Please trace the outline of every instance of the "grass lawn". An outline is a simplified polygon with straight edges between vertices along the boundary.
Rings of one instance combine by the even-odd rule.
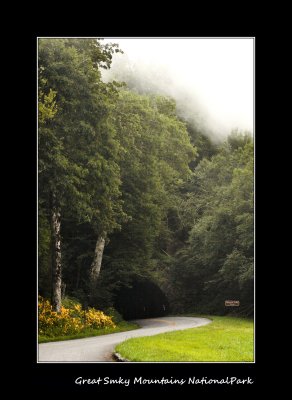
[[[49,342],[69,340],[83,338],[88,337],[92,337],[96,336],[109,334],[132,330],[139,328],[137,324],[124,321],[123,321],[116,325],[116,328],[112,328],[92,329],[87,329],[86,331],[72,335],[51,337],[39,335],[38,340],[39,343],[44,343]]]
[[[254,327],[253,320],[233,317],[205,316],[213,322],[205,326],[178,331],[170,332],[149,337],[145,337],[130,339],[118,345],[115,350],[125,358],[131,361],[146,361],[185,362],[189,361],[206,362],[238,361],[243,362],[250,362],[254,361]]]

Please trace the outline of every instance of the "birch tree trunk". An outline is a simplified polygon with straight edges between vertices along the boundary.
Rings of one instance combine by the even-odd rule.
[[[98,238],[96,244],[94,256],[91,266],[90,271],[90,279],[91,295],[93,295],[94,290],[96,287],[97,281],[100,274],[101,267],[103,254],[105,245],[106,233],[102,233]]]
[[[62,285],[62,281],[61,272],[62,274],[61,265],[61,237],[60,233],[61,225],[61,215],[59,210],[55,207],[52,208],[51,219],[52,243],[52,304],[54,311],[60,312],[61,306]]]

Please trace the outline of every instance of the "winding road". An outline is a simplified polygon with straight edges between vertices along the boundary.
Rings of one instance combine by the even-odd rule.
[[[38,345],[38,361],[47,363],[50,362],[113,362],[112,354],[116,345],[130,338],[155,335],[161,333],[178,330],[202,326],[211,322],[211,320],[205,318],[185,317],[160,317],[162,318],[144,319],[132,321],[140,325],[140,329],[88,338],[79,339],[64,341],[44,343]]]

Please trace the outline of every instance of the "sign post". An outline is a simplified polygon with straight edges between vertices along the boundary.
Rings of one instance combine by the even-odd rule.
[[[240,306],[240,301],[236,300],[225,300],[225,304],[226,308],[228,306],[234,306],[232,307],[236,306]]]

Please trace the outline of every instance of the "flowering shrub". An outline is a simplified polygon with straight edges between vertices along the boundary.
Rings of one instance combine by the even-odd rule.
[[[68,335],[81,332],[88,328],[92,328],[96,329],[100,328],[115,327],[111,317],[107,316],[102,312],[92,308],[88,310],[83,310],[81,305],[77,304],[72,308],[61,307],[60,313],[54,312],[49,301],[39,296],[38,311],[39,319],[38,317],[39,333],[42,335],[53,337],[53,336]]]

